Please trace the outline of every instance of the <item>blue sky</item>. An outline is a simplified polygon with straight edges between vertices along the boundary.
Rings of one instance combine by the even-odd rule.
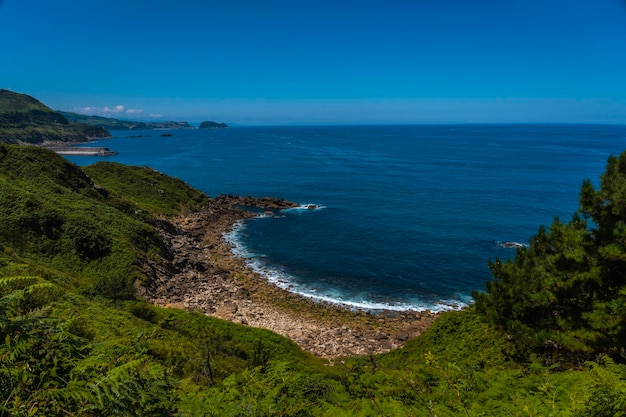
[[[549,122],[626,123],[626,2],[622,0],[488,0],[288,1],[278,0],[248,1],[46,0],[0,0],[0,87],[32,95],[56,109],[135,119],[215,120],[244,125],[275,124]]]

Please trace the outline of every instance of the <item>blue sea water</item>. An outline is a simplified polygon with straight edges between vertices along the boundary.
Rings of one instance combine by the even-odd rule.
[[[120,153],[112,157],[67,157],[81,166],[103,160],[150,167],[181,179],[212,196],[227,194],[280,197],[303,204],[320,204],[319,210],[292,209],[246,222],[226,237],[233,243],[235,252],[272,282],[309,297],[366,309],[424,309],[439,310],[461,307],[471,302],[471,290],[483,290],[491,275],[487,265],[489,259],[514,257],[515,250],[498,245],[504,241],[527,242],[541,224],[549,225],[556,215],[567,221],[578,207],[578,194],[584,178],[598,184],[609,155],[626,151],[626,126],[574,125],[418,125],[412,126],[236,127],[219,130],[172,130],[172,137],[162,137],[160,131],[116,132],[121,136],[98,143]],[[147,135],[140,138],[123,137],[130,135]]]

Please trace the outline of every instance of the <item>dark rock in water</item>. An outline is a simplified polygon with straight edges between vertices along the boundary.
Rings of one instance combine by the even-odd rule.
[[[262,208],[268,211],[272,209],[281,209],[298,207],[298,204],[281,199],[269,197],[258,198],[249,196],[238,196],[222,195],[217,197],[217,200],[221,200],[227,202],[231,205],[236,205],[244,207],[255,207]]]
[[[170,133],[164,133],[159,136],[163,137],[170,137],[174,136]]]

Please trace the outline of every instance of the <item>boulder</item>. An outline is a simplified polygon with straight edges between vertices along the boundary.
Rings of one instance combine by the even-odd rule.
[[[224,319],[231,319],[231,318],[238,310],[238,305],[231,301],[226,301],[223,305],[216,310],[215,315],[216,317]]]

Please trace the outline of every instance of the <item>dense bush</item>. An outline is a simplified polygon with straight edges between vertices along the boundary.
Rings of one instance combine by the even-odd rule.
[[[136,298],[136,290],[134,286],[133,281],[130,277],[122,275],[106,275],[99,278],[95,284],[94,289],[97,294],[116,302],[120,300],[132,300]]]
[[[111,252],[112,241],[100,227],[94,222],[86,220],[68,221],[64,226],[64,233],[68,238],[74,250],[82,257],[86,259],[97,259],[107,255]]]

